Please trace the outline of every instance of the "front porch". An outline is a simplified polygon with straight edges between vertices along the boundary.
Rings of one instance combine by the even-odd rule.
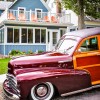
[[[63,34],[66,33],[67,27],[67,26],[71,25],[69,24],[65,24],[49,23],[42,23],[42,21],[40,25],[40,22],[34,22],[36,23],[30,22],[18,21],[6,20],[8,21],[3,21],[3,23],[1,25],[2,28],[0,28],[0,54],[7,55],[8,55],[10,51],[15,50],[25,51],[26,52],[30,50],[30,51],[35,52],[39,50],[44,51],[51,51],[54,47],[55,45]]]

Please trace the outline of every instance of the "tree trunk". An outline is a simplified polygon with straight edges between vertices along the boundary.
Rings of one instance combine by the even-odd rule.
[[[85,28],[84,19],[84,6],[83,8],[84,4],[84,0],[77,0],[79,10],[78,8],[79,12],[78,19],[78,27],[79,31],[80,29],[84,29]]]
[[[59,0],[56,0],[56,13],[59,13],[57,14],[61,13],[61,4]]]

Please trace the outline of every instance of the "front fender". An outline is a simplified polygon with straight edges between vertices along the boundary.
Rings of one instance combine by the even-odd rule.
[[[47,70],[39,71],[40,70],[36,71],[27,73],[20,74],[16,76],[20,85],[21,95],[22,97],[26,98],[29,94],[32,87],[37,84],[45,82],[51,82],[57,89],[60,95],[61,94],[66,93],[78,90],[84,89],[90,87],[91,87],[91,78],[89,73],[84,70],[80,70],[68,69],[55,69],[51,70]]]

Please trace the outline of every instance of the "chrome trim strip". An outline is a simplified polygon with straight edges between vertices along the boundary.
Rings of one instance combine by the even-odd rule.
[[[78,93],[83,92],[94,89],[95,88],[96,88],[100,87],[100,85],[93,85],[95,86],[91,86],[91,87],[80,90],[75,91],[62,94],[60,95],[63,96],[67,96]]]

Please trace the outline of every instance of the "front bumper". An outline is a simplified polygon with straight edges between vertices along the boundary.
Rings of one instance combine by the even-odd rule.
[[[6,79],[3,84],[3,87],[4,93],[6,96],[8,98],[12,100],[20,100],[20,95],[15,94],[11,88],[9,87],[8,82]]]

